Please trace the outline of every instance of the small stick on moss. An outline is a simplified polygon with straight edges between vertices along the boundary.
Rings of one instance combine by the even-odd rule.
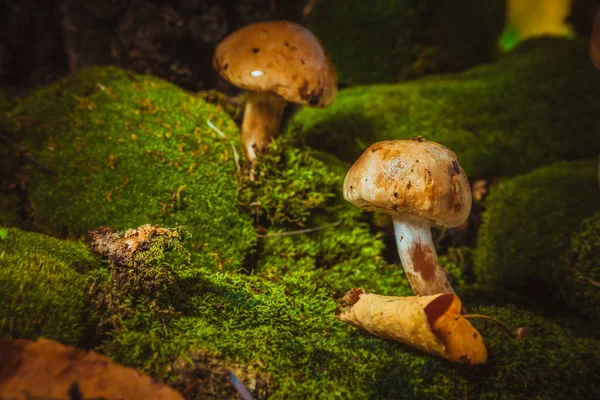
[[[528,327],[519,327],[516,329],[512,329],[502,322],[490,316],[479,314],[464,314],[459,317],[468,319],[472,318],[473,319],[484,319],[490,321],[494,323],[507,333],[511,337],[516,340],[520,340],[527,336],[528,332]]]
[[[207,120],[207,125],[228,142],[232,149],[236,166],[238,172],[241,171],[241,168],[239,160],[239,156],[235,147],[233,143],[227,139],[226,135],[221,131],[209,120]]]
[[[588,283],[598,288],[600,288],[600,282],[594,280],[584,275],[581,275],[576,279],[580,282],[585,283],[583,284]]]
[[[268,234],[257,234],[257,237],[260,238],[265,239],[277,237],[283,237],[296,235],[310,233],[326,229],[340,225],[342,221],[336,221],[336,222],[316,227],[303,229],[299,230]]]

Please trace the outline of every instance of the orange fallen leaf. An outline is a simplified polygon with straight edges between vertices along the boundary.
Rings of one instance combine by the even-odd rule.
[[[377,336],[401,342],[421,350],[444,358],[454,362],[465,363],[472,365],[485,363],[487,359],[487,349],[480,333],[461,314],[461,301],[454,293],[446,293],[428,296],[395,297],[367,293],[362,289],[352,289],[344,297],[335,313],[338,319],[364,329]]]
[[[182,400],[183,396],[174,390],[131,368],[123,366],[96,352],[63,345],[55,341],[44,339],[33,341],[22,339],[13,340],[0,338],[0,399],[22,400],[35,398],[56,399],[84,398],[168,400]]]

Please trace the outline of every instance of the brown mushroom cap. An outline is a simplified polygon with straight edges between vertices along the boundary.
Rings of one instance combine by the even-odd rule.
[[[235,86],[254,91],[270,91],[282,97],[287,101],[315,107],[328,107],[333,101],[337,92],[337,78],[334,66],[317,37],[301,25],[288,21],[264,21],[245,26],[229,35],[217,46],[213,59],[213,66],[220,75]]]
[[[365,210],[377,210],[392,215],[411,215],[425,219],[439,227],[453,227],[462,224],[468,216],[471,208],[471,193],[468,179],[457,159],[456,154],[444,145],[420,139],[414,140],[383,141],[370,146],[348,171],[344,183],[344,197],[353,204]]]

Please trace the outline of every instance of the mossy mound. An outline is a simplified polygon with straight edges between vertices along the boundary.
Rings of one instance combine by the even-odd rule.
[[[19,104],[9,115],[17,127],[22,143],[38,160],[51,169],[51,174],[29,166],[27,192],[36,229],[56,234],[81,236],[102,225],[121,230],[148,223],[166,226],[187,225],[192,235],[189,243],[201,265],[234,269],[242,267],[247,254],[255,243],[255,235],[249,215],[238,211],[236,173],[231,143],[238,145],[238,130],[227,114],[212,105],[160,79],[134,74],[112,67],[88,69],[33,93]],[[208,125],[208,120],[227,136],[222,137]]]
[[[580,227],[572,235],[571,246],[563,258],[563,261],[569,269],[565,271],[561,269],[555,273],[555,277],[560,283],[561,296],[569,306],[579,310],[596,324],[600,322],[600,210],[590,217],[583,220]]]
[[[338,71],[341,84],[347,85],[392,82],[419,75],[461,70],[491,60],[495,52],[497,40],[504,26],[505,2],[501,0],[478,1],[470,0],[435,1],[399,0],[377,0],[366,3],[362,1],[325,0],[318,2],[308,16],[307,25],[324,43],[331,55]]]
[[[540,166],[565,159],[596,157],[600,147],[600,126],[595,123],[595,116],[600,115],[600,74],[589,64],[586,41],[543,38],[527,41],[500,61],[451,76],[426,78],[421,80],[391,85],[366,86],[342,90],[331,107],[323,110],[305,109],[298,113],[289,125],[288,133],[303,137],[309,145],[336,155],[345,162],[354,162],[366,147],[377,141],[393,139],[406,139],[420,135],[427,139],[442,143],[456,152],[463,167],[470,177],[487,176],[510,176],[528,172]]]
[[[597,181],[597,166],[595,160],[581,161],[561,162],[503,182],[496,187],[486,201],[486,210],[483,216],[483,224],[479,232],[475,258],[475,272],[478,282],[485,285],[501,286],[534,296],[549,296],[546,300],[552,300],[555,292],[562,285],[562,279],[556,279],[557,276],[564,276],[568,268],[563,256],[569,248],[571,231],[577,230],[582,220],[591,215],[600,208],[600,192]]]
[[[0,238],[0,336],[5,337],[34,339],[41,336],[70,344],[79,344],[87,328],[95,326],[96,318],[89,305],[87,276],[101,267],[99,261],[90,254],[84,245],[45,236],[40,234],[21,231],[17,229],[9,228],[5,230],[5,238]]]

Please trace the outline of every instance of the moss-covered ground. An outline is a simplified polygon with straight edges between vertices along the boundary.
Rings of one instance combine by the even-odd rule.
[[[335,103],[327,109],[303,109],[289,124],[289,134],[300,136],[311,146],[335,155],[349,163],[354,162],[366,147],[376,141],[392,139],[407,139],[420,135],[429,140],[440,142],[454,150],[469,177],[488,176],[511,176],[528,172],[538,167],[562,160],[595,157],[600,149],[600,127],[595,121],[600,112],[600,75],[591,65],[587,57],[587,42],[564,39],[541,38],[525,42],[496,63],[480,66],[460,74],[435,77],[391,85],[361,86],[340,91]]]
[[[412,0],[377,0],[367,3],[357,0],[324,0],[317,2],[308,17],[307,25],[324,43],[336,66],[341,85],[350,85],[392,82],[426,74],[455,71],[490,61],[496,50],[496,43],[504,25],[505,2],[501,0],[476,1],[470,0],[432,1]]]
[[[151,77],[132,74],[115,68],[97,68],[87,70],[35,92],[9,113],[21,144],[49,171],[30,163],[23,173],[28,195],[29,217],[36,229],[62,235],[82,236],[91,230],[104,225],[117,229],[136,227],[146,223],[162,224],[167,226],[186,225],[192,234],[189,246],[204,250],[193,254],[201,258],[200,264],[233,269],[241,268],[247,254],[256,243],[250,217],[239,211],[237,200],[236,169],[231,144],[240,141],[237,129],[226,113],[171,84]],[[207,122],[217,127],[226,137],[221,137]]]
[[[550,309],[563,299],[560,284],[551,304],[496,279],[518,263],[538,262],[531,271],[545,275],[543,282],[556,282],[555,274],[572,273],[571,282],[597,278],[595,269],[598,196],[595,162],[565,161],[533,171],[537,167],[564,158],[584,158],[595,150],[594,126],[583,118],[597,107],[580,99],[598,95],[586,86],[570,99],[548,99],[541,94],[569,89],[571,83],[543,89],[532,83],[539,99],[565,105],[564,115],[546,114],[531,105],[528,119],[512,117],[512,124],[521,136],[507,136],[509,116],[497,107],[486,115],[495,140],[456,149],[463,164],[477,175],[523,175],[503,181],[486,201],[479,248],[454,250],[441,259],[470,312],[494,316],[512,327],[529,326],[529,335],[518,342],[491,325],[474,320],[489,349],[489,362],[477,367],[457,365],[358,330],[334,319],[335,301],[351,288],[360,286],[374,293],[405,296],[412,294],[401,268],[385,259],[383,236],[366,215],[341,199],[341,185],[348,165],[331,154],[350,160],[352,152],[378,138],[367,136],[347,142],[345,135],[320,136],[320,151],[304,144],[323,127],[341,134],[323,115],[335,116],[341,104],[319,114],[304,110],[295,118],[296,129],[304,122],[303,135],[285,134],[278,138],[255,167],[256,181],[249,181],[237,172],[229,143],[240,149],[237,128],[221,109],[162,81],[109,67],[86,70],[34,93],[8,113],[12,133],[33,157],[51,170],[46,172],[29,159],[17,173],[28,203],[22,217],[35,234],[13,229],[0,229],[0,336],[16,337],[48,336],[66,342],[95,347],[115,359],[168,382],[190,398],[228,398],[235,393],[224,369],[232,369],[257,398],[539,399],[600,397],[600,341],[589,311],[580,312],[572,296],[558,310]],[[559,68],[558,57],[580,53],[577,42],[541,41],[504,60],[452,78],[439,78],[395,86],[361,88],[373,101],[340,116],[336,126],[353,132],[357,118],[374,107],[389,129],[400,129],[408,136],[432,133],[437,109],[447,120],[488,126],[476,112],[457,105],[467,87],[490,107],[495,99],[487,90],[512,87],[492,83],[492,71],[505,83],[523,74],[531,81],[541,54],[553,61],[550,48],[559,55],[547,68]],[[122,230],[147,223],[178,229],[177,240],[156,244],[131,266],[118,265],[88,251],[78,240],[100,225]],[[426,111],[419,111],[420,121],[397,119],[383,112],[390,92],[399,100],[412,90],[415,102],[403,101],[407,109],[420,106],[418,92],[457,94],[463,93],[442,106],[430,98],[430,131],[412,132],[410,123],[428,126]],[[549,127],[560,120],[565,139],[550,129],[547,140],[540,141],[541,130]],[[225,140],[205,123],[208,118],[226,135]],[[492,274],[482,273],[493,261],[499,266]],[[572,139],[576,132],[588,145]],[[535,236],[522,228],[530,224]],[[338,100],[344,105],[348,91]],[[548,253],[540,249],[549,241]]]
[[[277,273],[248,275],[231,272],[215,272],[185,264],[176,266],[160,259],[176,278],[173,284],[162,289],[161,306],[174,306],[176,313],[163,318],[144,308],[144,302],[130,303],[134,313],[122,318],[114,329],[108,331],[101,349],[119,361],[166,379],[181,390],[190,384],[178,371],[185,370],[206,372],[206,365],[213,359],[225,360],[231,364],[252,365],[256,375],[261,377],[262,386],[254,388],[247,376],[239,375],[260,397],[287,398],[422,398],[426,399],[469,398],[510,399],[525,396],[541,398],[571,397],[578,398],[597,393],[593,375],[600,366],[600,341],[583,338],[554,322],[510,306],[495,307],[470,305],[473,311],[494,316],[513,326],[528,326],[531,334],[519,343],[489,325],[474,322],[485,337],[490,353],[489,363],[479,367],[465,367],[420,353],[400,344],[382,340],[337,321],[332,315],[336,304],[329,285],[321,283],[320,274],[291,266]],[[41,244],[44,252],[59,248],[55,256],[71,260],[64,271],[48,270],[45,275],[66,283],[76,271],[96,264],[81,246],[31,233],[24,233],[10,229],[3,250],[4,258],[23,254],[23,249],[12,244],[27,241]],[[69,315],[69,322],[77,326],[76,317],[55,305],[57,313],[51,320],[59,321]],[[21,264],[21,271],[38,274],[45,262]],[[389,293],[408,295],[408,288],[400,281],[396,288],[388,285]],[[219,393],[232,393],[225,379],[215,383]],[[87,287],[75,279],[68,285],[83,294]],[[188,397],[202,398],[203,388],[195,388]],[[193,358],[198,353],[211,354],[211,360]],[[46,288],[60,294],[61,288],[52,285]],[[60,332],[76,332],[63,326]],[[363,278],[366,287],[376,287]],[[4,273],[9,265],[3,264]]]

